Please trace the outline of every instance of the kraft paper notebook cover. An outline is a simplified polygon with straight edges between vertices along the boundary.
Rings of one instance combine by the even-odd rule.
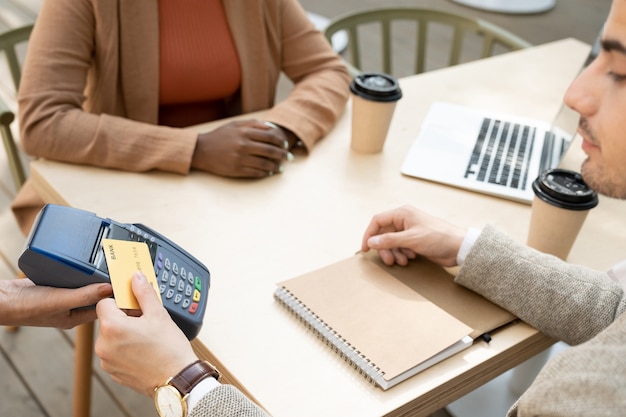
[[[436,265],[425,260],[414,261],[407,267],[387,267],[374,256],[357,254],[357,255],[320,269],[279,283],[273,296],[336,350],[345,359],[370,380],[385,390],[470,346],[475,338],[515,319],[511,314],[472,292],[455,284],[451,275]]]

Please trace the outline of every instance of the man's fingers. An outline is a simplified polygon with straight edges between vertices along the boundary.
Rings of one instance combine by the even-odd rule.
[[[107,298],[100,301],[96,304],[96,314],[100,320],[105,319],[113,315],[117,314],[125,316],[126,314],[121,310],[117,306],[115,300],[111,298]]]
[[[133,274],[131,285],[132,283],[132,289],[135,296],[143,313],[148,313],[161,310],[163,307],[158,297],[154,287],[149,282],[143,273],[138,271]]]

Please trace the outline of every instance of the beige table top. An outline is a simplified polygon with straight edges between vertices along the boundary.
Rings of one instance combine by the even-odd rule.
[[[529,206],[402,176],[398,170],[425,113],[432,100],[446,100],[483,108],[516,113],[549,121],[556,113],[565,90],[585,58],[590,46],[570,39],[400,80],[404,95],[398,105],[383,154],[358,155],[349,150],[350,106],[333,131],[306,157],[300,157],[286,166],[285,173],[261,180],[234,180],[194,172],[188,177],[158,172],[139,174],[77,166],[41,160],[32,164],[32,177],[46,201],[71,205],[123,222],[141,222],[161,232],[203,261],[212,272],[212,283],[204,325],[195,346],[218,364],[274,416],[342,415],[373,416],[412,411],[422,416],[443,406],[547,347],[552,341],[521,322],[497,333],[489,345],[479,342],[466,351],[384,392],[366,381],[272,299],[275,283],[347,257],[359,249],[361,236],[373,214],[408,202],[463,226],[480,226],[491,222],[520,241],[525,241],[530,212]],[[626,245],[626,223],[619,220],[624,204],[603,198],[599,206],[590,213],[569,260],[605,270],[619,260]],[[579,144],[569,150],[566,164],[577,169],[583,156]],[[616,242],[612,246],[600,248],[602,241]]]

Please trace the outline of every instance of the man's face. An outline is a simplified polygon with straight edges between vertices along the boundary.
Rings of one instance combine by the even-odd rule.
[[[582,150],[589,156],[584,162],[581,171],[584,179],[589,186],[601,194],[616,198],[626,199],[626,0],[614,0],[602,36],[602,48],[600,54],[580,75],[572,84],[565,95],[565,103],[581,115],[578,132],[583,138]]]

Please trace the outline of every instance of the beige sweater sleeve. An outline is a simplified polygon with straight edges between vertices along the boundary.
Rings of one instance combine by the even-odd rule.
[[[606,273],[567,263],[555,257],[538,252],[523,245],[518,244],[493,227],[487,226],[483,231],[467,257],[456,278],[457,283],[476,291],[540,330],[544,333],[570,344],[578,344],[593,337],[607,327],[621,314],[626,310],[626,301],[622,287],[611,280]]]
[[[211,416],[220,417],[268,417],[267,413],[259,407],[233,386],[227,385],[223,385],[212,390],[203,397],[191,412],[190,417],[207,417]]]

